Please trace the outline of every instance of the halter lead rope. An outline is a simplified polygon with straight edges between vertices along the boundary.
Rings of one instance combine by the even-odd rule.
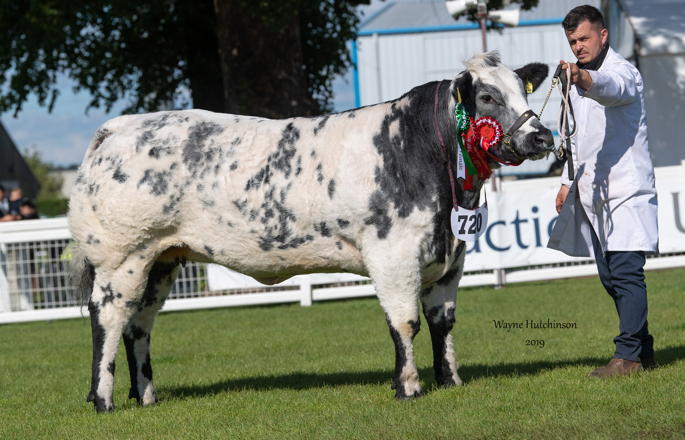
[[[566,69],[566,77],[561,77],[560,92],[562,97],[561,112],[558,124],[558,129],[560,140],[559,152],[558,156],[563,157],[564,152],[567,157],[568,175],[569,180],[574,180],[575,175],[573,163],[571,139],[576,135],[576,122],[572,104],[569,98],[571,86],[571,73],[570,69]],[[570,131],[569,124],[569,115],[573,122],[573,131]],[[561,66],[556,69],[559,70]],[[566,148],[563,147],[565,143]]]

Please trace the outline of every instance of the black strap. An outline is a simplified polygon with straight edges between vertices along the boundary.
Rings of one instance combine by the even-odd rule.
[[[510,144],[511,138],[516,131],[525,123],[532,117],[538,117],[533,111],[529,109],[519,116],[519,117],[504,135],[503,138],[504,142],[508,145]]]

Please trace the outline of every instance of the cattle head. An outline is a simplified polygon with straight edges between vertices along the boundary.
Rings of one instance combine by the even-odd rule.
[[[488,156],[498,158],[499,162],[519,163],[525,159],[540,159],[554,149],[552,132],[542,125],[535,115],[526,119],[526,112],[531,111],[527,101],[527,94],[533,92],[547,76],[548,68],[545,64],[532,63],[514,71],[502,64],[498,52],[489,52],[472,57],[465,64],[467,69],[458,75],[451,83],[452,99],[456,100],[460,98],[469,115],[475,119],[485,116],[489,116],[499,121],[504,132],[511,135],[509,140],[506,135],[504,141],[491,147]]]

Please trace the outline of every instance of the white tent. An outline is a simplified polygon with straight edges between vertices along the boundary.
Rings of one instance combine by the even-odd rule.
[[[645,84],[649,142],[653,160],[655,166],[678,165],[685,157],[685,0],[613,0],[605,1],[611,46],[633,62],[640,70]]]

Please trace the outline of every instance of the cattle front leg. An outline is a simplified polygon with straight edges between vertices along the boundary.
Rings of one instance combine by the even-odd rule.
[[[413,352],[413,340],[419,330],[418,294],[420,289],[420,277],[417,260],[411,255],[392,249],[377,249],[366,258],[366,265],[374,282],[380,303],[385,312],[388,325],[395,349],[395,369],[392,384],[397,399],[407,399],[421,396],[422,392]]]
[[[150,405],[156,403],[157,399],[153,383],[153,376],[150,355],[150,338],[156,315],[161,308],[172,287],[178,271],[178,265],[174,263],[168,263],[156,262],[149,273],[147,286],[135,313],[124,330],[123,336],[128,362],[131,385],[128,398],[135,398],[139,405]]]
[[[388,315],[387,319],[390,332],[395,348],[395,369],[391,388],[395,390],[395,398],[402,400],[422,396],[422,390],[420,385],[418,372],[413,355],[413,340],[419,330],[418,312],[417,311],[416,319],[396,322]]]
[[[455,357],[453,342],[453,337],[451,333],[455,320],[456,295],[459,281],[462,275],[463,267],[463,246],[461,246],[461,255],[453,265],[450,271],[432,287],[424,290],[421,296],[421,301],[430,332],[433,352],[433,362],[435,378],[439,385],[446,387],[463,384],[457,372],[458,366]]]

